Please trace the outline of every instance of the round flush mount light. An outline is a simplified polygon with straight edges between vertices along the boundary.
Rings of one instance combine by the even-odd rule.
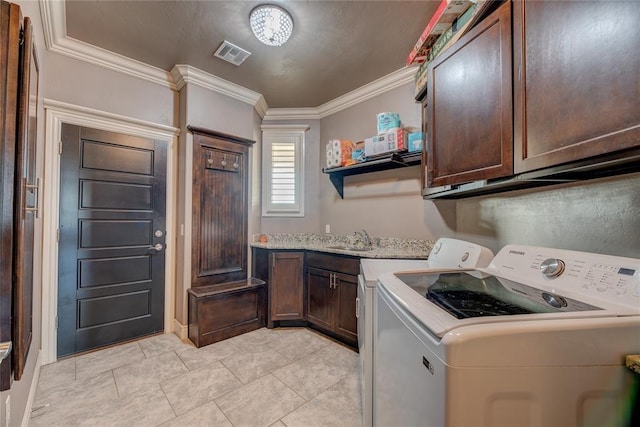
[[[260,5],[253,9],[250,14],[250,26],[255,36],[263,43],[270,46],[281,46],[288,40],[292,33],[293,27],[293,20],[290,14],[282,8],[274,5]]]

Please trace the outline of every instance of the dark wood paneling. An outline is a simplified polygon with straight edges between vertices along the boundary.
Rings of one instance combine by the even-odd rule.
[[[427,107],[428,111],[428,166],[427,179],[429,187],[507,176],[513,174],[512,90],[511,15],[510,2],[507,2],[431,63],[428,69]]]
[[[20,27],[22,22],[19,6],[2,1],[0,9],[0,162],[2,196],[0,202],[0,306],[0,342],[12,341],[13,258],[14,186],[17,126],[18,120],[18,93],[20,50]],[[12,362],[13,354],[0,362],[0,390],[8,390],[11,385]]]
[[[213,285],[189,289],[189,338],[197,347],[201,347],[216,342],[247,332],[264,327],[266,323],[266,283],[256,279],[249,279],[244,281]]]
[[[306,315],[309,322],[330,330],[334,327],[333,313],[334,297],[333,289],[330,288],[330,271],[307,266],[306,271],[307,300]]]
[[[252,275],[256,278],[264,281],[268,283],[269,281],[269,254],[270,250],[258,248],[252,248]]]
[[[270,322],[282,320],[300,320],[304,319],[304,252],[271,252],[270,257],[271,273],[269,277],[269,301],[270,313],[269,320]]]
[[[192,287],[207,286],[212,284],[247,279],[247,232],[248,210],[247,188],[248,146],[242,141],[229,140],[219,137],[214,133],[194,133],[193,210],[192,267]]]
[[[134,318],[151,315],[151,291],[147,289],[142,291],[96,298],[91,298],[79,300],[78,316],[80,329],[93,327],[116,322],[127,322]]]
[[[202,303],[199,320],[202,326],[200,328],[202,334],[206,334],[247,322],[251,322],[258,319],[258,296],[257,292],[247,292],[243,293],[238,293],[231,297],[231,294],[222,294],[219,299],[204,300]]]
[[[124,220],[97,220],[87,219],[79,221],[79,230],[80,234],[79,243],[79,247],[89,249],[89,248],[130,247],[142,246],[149,247],[153,239],[153,225],[152,221],[144,220],[140,221]]]
[[[514,71],[515,119],[515,172],[523,172],[630,148],[640,146],[640,32],[637,28],[640,17],[640,1],[591,2],[517,1],[514,5],[514,63],[519,64]]]
[[[58,313],[58,356],[66,355],[155,333],[164,330],[164,268],[166,173],[166,144],[157,141],[63,124],[62,129],[63,152],[61,159],[61,181]],[[114,183],[114,186],[146,188],[146,197],[152,196],[151,209],[136,209],[141,206],[130,200],[119,200],[121,193],[117,191],[102,192],[97,198],[85,194],[86,183]],[[128,161],[118,162],[114,156],[131,156]],[[144,163],[136,166],[132,162],[134,158]],[[91,156],[105,156],[107,160],[96,159]],[[147,164],[151,158],[154,162],[153,167]],[[92,192],[99,192],[99,188],[93,187]],[[125,209],[113,209],[116,205]],[[136,157],[134,153],[144,153]]]
[[[109,209],[138,211],[153,210],[152,197],[153,187],[149,185],[136,185],[119,182],[110,182],[87,180],[82,180],[80,189],[81,193],[80,200],[80,208],[87,209]]]
[[[151,268],[152,264],[151,255],[129,257],[85,259],[79,260],[79,287],[83,288],[136,282],[150,280],[152,275]]]
[[[357,343],[357,327],[356,308],[357,288],[358,286],[357,277],[349,275],[338,274],[336,280],[337,285],[335,290],[338,294],[337,299],[337,304],[335,305],[336,313],[336,332],[352,343]]]
[[[90,169],[144,175],[149,176],[153,175],[154,151],[131,147],[126,147],[95,141],[87,140],[83,140],[81,152],[81,167],[84,169]]]
[[[33,30],[30,18],[25,16],[23,24],[23,36],[21,52],[20,83],[18,125],[15,185],[14,224],[14,244],[13,323],[13,345],[14,379],[20,380],[24,370],[32,340],[33,324],[33,281],[35,230],[35,219],[38,215],[39,205],[40,182],[36,174],[37,140],[38,88],[39,69],[33,37]]]
[[[313,252],[306,252],[306,266],[331,270],[331,271],[354,275],[358,275],[360,270],[360,260],[358,257],[354,257],[337,255],[330,255],[325,253]]]

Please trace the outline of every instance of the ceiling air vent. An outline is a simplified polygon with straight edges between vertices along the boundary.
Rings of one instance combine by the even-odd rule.
[[[251,53],[225,40],[222,43],[214,54],[215,56],[233,64],[238,66],[246,60],[251,54]]]

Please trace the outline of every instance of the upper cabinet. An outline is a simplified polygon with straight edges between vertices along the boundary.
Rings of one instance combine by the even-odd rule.
[[[511,4],[507,2],[461,39],[451,48],[433,61],[428,67],[427,88],[427,115],[428,155],[427,182],[430,187],[506,176],[513,173],[512,91],[511,16]]]
[[[515,134],[514,155],[515,173],[524,172],[635,147],[640,144],[640,32],[637,28],[640,17],[640,2],[634,1],[575,2],[571,1],[525,1],[514,3],[514,124]]]
[[[636,28],[640,18],[640,2],[636,1],[507,1],[429,65],[423,120],[428,142],[424,154],[424,196],[431,198],[456,198],[575,180],[582,180],[640,170],[640,35]]]

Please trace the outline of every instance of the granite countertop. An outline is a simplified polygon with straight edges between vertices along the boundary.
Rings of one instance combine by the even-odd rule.
[[[359,237],[354,235],[309,234],[303,233],[281,233],[277,234],[259,234],[253,235],[251,247],[269,249],[308,250],[355,256],[362,258],[384,258],[427,259],[430,251],[435,242],[430,240],[371,237],[372,244],[370,250],[362,250],[367,249]]]

